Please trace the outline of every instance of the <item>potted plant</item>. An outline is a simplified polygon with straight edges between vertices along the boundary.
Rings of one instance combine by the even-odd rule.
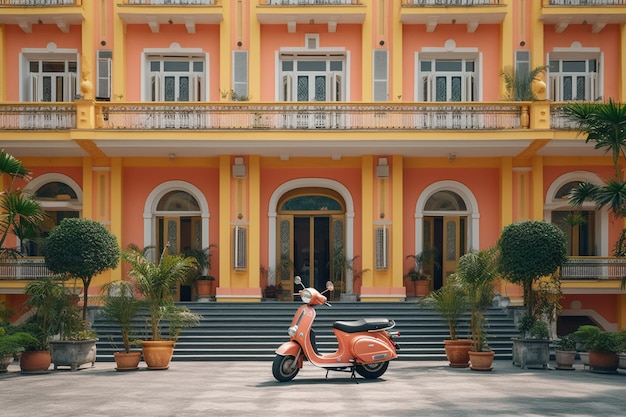
[[[424,296],[428,294],[430,281],[432,277],[424,271],[425,265],[432,265],[433,268],[440,267],[437,258],[438,250],[434,247],[427,247],[421,253],[409,255],[405,259],[413,259],[413,264],[405,275],[405,277],[413,283],[415,296]]]
[[[9,325],[2,327],[0,325],[0,373],[4,373],[8,371],[8,367],[14,360],[16,355],[20,353],[30,346],[35,346],[37,343],[37,339],[29,333],[21,331],[15,332],[7,332],[7,329],[11,329]]]
[[[149,311],[149,340],[142,340],[142,351],[144,359],[149,369],[168,369],[173,353],[174,345],[182,328],[196,326],[202,317],[192,313],[185,307],[174,305],[172,297],[172,289],[175,289],[177,284],[184,282],[192,271],[198,267],[195,258],[168,254],[166,245],[157,263],[146,256],[148,255],[135,249],[130,249],[122,253],[123,259],[132,267],[128,273],[138,292],[143,298]],[[165,331],[162,327],[164,321],[169,322],[169,331]]]
[[[556,341],[555,346],[555,358],[557,365],[556,369],[563,370],[574,370],[573,363],[574,365],[576,354],[576,342],[571,335],[565,335]]]
[[[583,342],[584,346],[589,352],[589,365],[592,371],[604,373],[616,373],[619,363],[619,358],[618,354],[623,350],[625,341],[623,339],[623,335],[619,333],[604,331],[596,326],[590,325],[582,325],[574,332],[574,336],[579,340]]]
[[[141,306],[140,300],[136,298],[134,285],[130,282],[126,281],[114,281],[109,283],[101,288],[103,301],[102,310],[104,317],[119,324],[121,333],[124,350],[121,352],[115,352],[114,357],[116,364],[116,370],[121,371],[136,370],[141,359],[141,351],[131,351],[132,342],[131,339],[133,330],[132,325],[133,318],[137,315]]]
[[[485,332],[486,321],[485,312],[492,304],[495,293],[495,280],[497,276],[496,253],[495,249],[485,249],[475,253],[467,253],[459,258],[456,274],[465,291],[471,314],[470,323],[472,334],[472,348],[469,353],[471,370],[491,371],[495,352],[489,349]]]
[[[451,367],[460,367],[464,368],[469,366],[469,351],[472,346],[471,340],[467,339],[459,339],[457,333],[459,322],[462,317],[468,308],[467,298],[464,289],[457,280],[456,274],[452,274],[448,279],[447,285],[431,293],[420,301],[420,303],[432,308],[442,316],[446,321],[449,331],[449,339],[444,340],[445,351]]]
[[[559,308],[560,290],[560,283],[557,272],[567,258],[567,242],[564,233],[554,224],[541,221],[524,221],[505,226],[498,242],[499,256],[498,268],[503,277],[509,281],[522,286],[524,303],[526,310],[523,317],[525,323],[520,327],[521,337],[513,340],[513,364],[525,367],[547,367],[549,356],[549,342],[548,335],[543,341],[535,336],[531,338],[528,332],[536,321],[541,321],[545,319],[552,321]],[[547,285],[544,277],[550,277]]]
[[[215,277],[208,275],[211,268],[211,255],[210,250],[216,246],[211,244],[209,247],[202,249],[188,249],[183,252],[183,256],[195,258],[197,264],[197,268],[191,271],[188,281],[192,283],[196,292],[198,301],[208,301],[212,296],[212,288]]]

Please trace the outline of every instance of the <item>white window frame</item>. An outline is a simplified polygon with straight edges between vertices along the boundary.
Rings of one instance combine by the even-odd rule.
[[[582,47],[579,42],[574,42],[570,48],[555,48],[547,54],[546,61],[548,64],[552,61],[558,61],[562,64],[565,61],[585,61],[587,69],[585,73],[556,73],[548,69],[548,99],[555,101],[564,101],[562,89],[563,77],[571,75],[584,75],[586,79],[585,84],[585,92],[583,101],[594,101],[602,99],[604,95],[604,79],[603,75],[604,67],[604,55],[598,47]],[[592,59],[596,61],[596,72],[588,72],[589,63]],[[573,88],[575,85],[575,78],[573,81]],[[571,101],[577,101],[574,97]],[[573,90],[572,94],[575,95]]]
[[[421,61],[429,60],[433,62],[433,69],[435,61],[442,60],[463,60],[463,65],[461,74],[463,78],[462,101],[469,101],[464,99],[471,95],[472,86],[473,84],[474,96],[473,102],[479,102],[483,100],[482,60],[482,54],[478,49],[473,47],[463,48],[457,48],[456,43],[452,40],[446,40],[444,47],[425,47],[415,53],[415,60],[414,101],[422,102],[425,94],[428,102],[434,102],[434,92],[436,73],[434,70],[427,73],[421,72]],[[465,61],[474,61],[474,70],[473,74],[465,72]],[[425,91],[424,86],[425,82],[431,86],[429,90]]]
[[[158,49],[148,48],[144,49],[142,56],[141,75],[142,73],[142,84],[141,99],[148,102],[152,101],[162,101],[163,91],[163,62],[167,61],[187,59],[191,63],[189,72],[185,73],[189,76],[190,90],[190,102],[207,101],[210,96],[209,91],[210,86],[209,67],[209,55],[198,48],[182,48],[174,42],[169,49]],[[161,72],[153,74],[151,70],[150,63],[158,59],[161,63]],[[203,61],[203,72],[193,72],[193,61]],[[152,96],[152,85],[153,81],[162,85],[155,92],[154,100]],[[182,75],[182,73],[172,73],[177,75],[177,77]]]
[[[98,50],[97,52],[96,81],[96,97],[102,99],[109,99],[110,101],[111,95],[112,64],[112,50]]]
[[[37,90],[40,88],[41,78],[43,73],[33,74],[30,73],[30,62],[35,61],[54,61],[77,62],[77,72],[65,72],[64,79],[64,83],[63,102],[72,102],[76,97],[78,89],[77,82],[80,78],[80,65],[81,59],[77,49],[61,49],[56,47],[56,44],[51,43],[45,48],[25,48],[20,52],[19,59],[19,72],[20,76],[19,87],[19,93],[20,101],[25,102],[41,102],[42,97]]]

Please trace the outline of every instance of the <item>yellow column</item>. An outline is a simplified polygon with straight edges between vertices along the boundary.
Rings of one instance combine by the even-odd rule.
[[[363,3],[366,9],[365,19],[362,25],[362,88],[362,101],[367,102],[373,100],[373,84],[372,61],[372,52],[376,46],[372,44],[374,38],[372,33],[373,29],[372,16],[372,1]]]
[[[542,4],[538,1],[531,1],[531,19],[530,23],[531,29],[530,49],[531,53],[531,68],[533,68],[547,64],[545,63],[544,44],[544,24],[542,19],[540,19]]]
[[[249,260],[248,280],[249,282],[250,295],[258,292],[258,298],[256,301],[261,301],[260,274],[260,238],[261,234],[260,219],[261,208],[260,203],[260,157],[256,155],[249,157],[249,239]]]
[[[531,202],[532,218],[534,220],[543,220],[543,207],[544,203],[543,182],[543,158],[539,156],[534,156],[532,162],[532,177],[531,175],[532,186],[531,190],[532,194]]]
[[[362,215],[362,232],[361,247],[362,255],[362,268],[370,271],[363,275],[362,282],[362,293],[372,292],[374,285],[374,263],[373,261],[374,247],[372,239],[372,222],[374,218],[373,210],[374,192],[373,167],[373,155],[367,155],[362,157],[362,199],[361,203]]]
[[[123,199],[122,186],[123,181],[122,168],[122,161],[120,157],[111,158],[110,189],[110,230],[117,238],[120,245],[122,244],[123,233],[122,216]],[[122,279],[122,270],[121,265],[111,272],[111,280],[118,280]]]
[[[93,179],[93,173],[92,160],[89,158],[83,158],[83,193],[82,216],[89,219],[94,219],[94,202]]]
[[[256,12],[255,7],[249,7],[249,30],[248,39],[245,40],[244,47],[249,51],[248,72],[249,79],[248,90],[248,97],[252,97],[257,101],[261,100],[261,71],[255,70],[260,66],[261,56],[261,37],[260,30],[261,26],[256,17]],[[248,49],[245,45],[249,45]],[[250,2],[245,2],[249,4]]]
[[[501,60],[500,65],[500,69],[501,71],[507,68],[514,68],[514,50],[515,48],[513,44],[513,19],[514,15],[512,2],[506,2],[506,15],[500,27]],[[500,95],[501,97],[505,96],[506,90],[504,81],[501,76],[500,85]]]
[[[403,26],[400,20],[401,4],[398,2],[393,2],[393,21],[391,37],[392,37],[391,59],[392,65],[392,76],[390,80],[391,85],[390,89],[391,95],[392,93],[391,101],[402,101],[403,83],[403,65],[402,67],[403,57],[402,53],[403,49],[403,39],[402,32]],[[406,102],[410,100],[410,97],[405,97]]]
[[[504,157],[501,161],[500,175],[501,175],[500,187],[501,199],[501,228],[513,222],[513,175],[512,158],[508,157]]]
[[[219,158],[219,213],[223,220],[219,222],[219,286],[216,290],[216,300],[221,301],[222,294],[227,298],[231,288],[231,267],[232,263],[231,256],[231,227],[230,223],[231,203],[230,155],[221,155]]]
[[[626,24],[622,24],[620,27],[620,46],[618,50],[620,54],[619,59],[619,67],[617,73],[622,75],[618,79],[618,85],[619,97],[618,101],[623,102],[626,100],[626,82],[624,79],[626,72],[626,50],[625,52],[626,44]]]
[[[114,44],[112,48],[113,54],[112,61],[113,65],[112,72],[111,101],[123,101],[126,96],[126,51],[125,36],[126,32],[124,23],[118,16],[118,6],[116,3],[113,21],[113,32]]]
[[[391,197],[392,205],[392,231],[390,251],[390,264],[392,275],[392,293],[399,297],[398,301],[403,300],[406,296],[406,289],[403,284],[403,267],[404,263],[403,244],[403,232],[404,228],[403,221],[403,163],[404,159],[402,155],[394,155],[392,158],[392,193]]]
[[[0,101],[6,101],[6,88],[7,84],[6,75],[6,70],[5,70],[7,66],[6,62],[6,54],[7,50],[6,45],[6,25],[0,23]]]
[[[231,77],[232,69],[232,53],[231,46],[232,44],[231,33],[234,22],[232,16],[231,4],[233,4],[233,1],[222,1],[223,19],[220,25],[220,54],[219,88],[220,92],[229,92],[232,87],[232,81]],[[228,96],[224,97],[220,94],[220,101],[229,100]],[[251,22],[256,22],[256,18]],[[250,79],[250,70],[248,73]],[[233,0],[236,2],[239,0]]]
[[[618,294],[617,311],[618,315],[617,319],[618,331],[626,329],[626,294]]]
[[[91,86],[96,86],[95,79],[95,70],[96,66],[95,59],[95,37],[93,20],[95,15],[94,10],[94,1],[87,1],[82,3],[82,6],[86,20],[81,26],[82,34],[82,46],[81,80],[90,82]],[[85,99],[93,99],[94,97],[93,87],[90,96],[85,93]]]

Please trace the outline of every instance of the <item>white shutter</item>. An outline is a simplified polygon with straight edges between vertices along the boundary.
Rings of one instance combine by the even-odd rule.
[[[388,237],[389,231],[386,226],[380,226],[375,229],[375,266],[376,270],[384,270],[388,269],[388,254],[389,250],[388,246]]]
[[[388,101],[388,51],[384,50],[374,50],[373,63],[374,68],[373,69],[373,101]]]
[[[554,76],[549,76],[549,83],[550,89],[549,94],[550,92],[551,97],[550,97],[552,101],[561,101],[560,82],[560,78],[559,74]]]
[[[68,102],[73,101],[76,96],[77,92],[77,78],[76,73],[71,72],[64,75],[64,84],[63,101]]]
[[[233,229],[233,265],[234,269],[239,270],[245,270],[247,267],[247,229],[243,227],[237,226]]]
[[[248,51],[233,51],[233,72],[232,76],[233,82],[233,89],[238,97],[248,97]]]
[[[585,87],[586,88],[585,95],[585,99],[589,101],[593,101],[597,100],[599,95],[598,92],[599,91],[598,86],[598,78],[597,73],[591,73],[586,76]]]
[[[112,51],[98,51],[97,79],[96,98],[109,99],[111,98],[111,76],[112,60],[110,57]]]
[[[155,86],[154,87],[154,91],[153,94],[152,101],[160,101],[162,100],[163,92],[163,88],[161,76],[160,74],[154,74],[151,78],[151,85]]]
[[[33,102],[40,102],[41,100],[39,85],[40,83],[40,78],[39,74],[30,73],[29,76],[29,84],[28,101]]]
[[[465,74],[463,78],[464,96],[462,97],[462,101],[474,101],[474,98],[472,92],[473,92],[474,76],[471,74]]]

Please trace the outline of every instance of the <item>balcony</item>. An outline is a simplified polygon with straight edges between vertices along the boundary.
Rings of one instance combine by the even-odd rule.
[[[116,4],[116,14],[127,24],[147,24],[153,33],[158,33],[161,25],[181,24],[185,25],[188,33],[195,33],[197,24],[219,24],[223,19],[222,0],[125,0],[120,4]]]
[[[287,24],[289,32],[295,32],[297,24],[323,24],[328,25],[328,32],[335,32],[337,24],[360,24],[364,22],[366,14],[366,10],[362,0],[260,0],[260,3],[256,10],[257,18],[261,24]]]
[[[595,281],[613,281],[620,282],[626,275],[626,258],[600,257],[570,257],[567,262],[561,269],[561,280],[570,281],[592,280]]]
[[[608,24],[621,24],[626,23],[626,0],[543,0],[543,5],[540,18],[546,24],[555,25],[555,33],[561,33],[571,24],[591,25],[592,33],[599,33]]]
[[[4,260],[0,262],[0,280],[34,280],[53,276],[53,274],[48,270],[43,257],[23,257],[25,258],[11,259]]]
[[[500,24],[504,19],[506,15],[506,5],[503,0],[402,0],[402,5],[400,19],[403,24],[417,24],[426,25],[427,32],[434,32],[438,24],[462,24],[467,26],[467,33],[474,33],[480,24]]]
[[[17,25],[26,33],[31,33],[33,24],[55,24],[63,33],[68,33],[70,25],[81,25],[83,21],[82,0],[0,0],[0,24]]]

